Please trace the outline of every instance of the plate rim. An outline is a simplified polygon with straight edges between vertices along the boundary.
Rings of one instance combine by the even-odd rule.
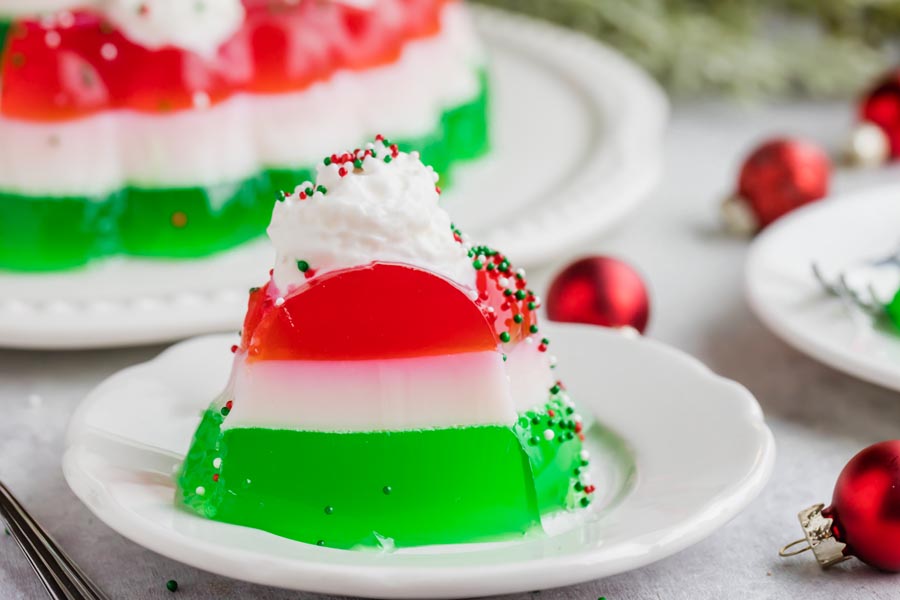
[[[351,594],[375,598],[452,598],[475,595],[493,595],[551,588],[585,582],[638,568],[670,556],[706,538],[740,513],[764,488],[774,468],[775,442],[758,402],[744,386],[716,374],[694,357],[660,342],[642,337],[631,339],[616,331],[584,325],[552,323],[550,329],[568,329],[642,345],[691,371],[708,385],[727,390],[740,400],[740,409],[734,408],[735,419],[752,432],[756,447],[755,461],[751,467],[717,496],[706,499],[706,504],[688,518],[665,530],[665,542],[658,539],[632,543],[632,552],[597,562],[597,555],[604,551],[603,544],[578,552],[464,568],[467,574],[477,574],[481,581],[460,591],[458,578],[460,569],[451,565],[417,567],[412,570],[401,566],[339,565],[267,556],[268,563],[281,563],[281,570],[290,569],[296,578],[304,578],[304,584],[272,579],[270,571],[243,572],[239,578],[250,582],[318,593]],[[85,429],[84,419],[108,379],[92,391],[77,409],[70,422],[63,459],[63,474],[70,488],[95,516],[119,534],[152,551],[200,569],[232,577],[236,574],[224,566],[217,570],[209,566],[212,558],[222,559],[222,555],[203,547],[204,557],[197,557],[197,542],[174,545],[162,526],[147,527],[128,517],[128,512],[110,497],[104,498],[105,514],[95,510],[90,501],[102,496],[102,482],[88,483],[91,473],[79,465],[85,447],[77,442],[80,428]],[[120,371],[110,379],[137,367],[150,365],[175,348],[203,339],[228,337],[219,335],[194,338],[171,347],[152,360]],[[229,561],[259,561],[260,554],[241,549]],[[345,588],[335,584],[334,577],[348,578],[348,570],[353,570],[353,582]],[[399,586],[390,582],[401,572],[406,582]],[[578,561],[578,575],[572,576],[571,565]],[[422,585],[429,585],[429,593],[422,595]],[[627,432],[616,432],[628,441]],[[336,552],[326,548],[321,552]]]
[[[887,202],[887,198],[900,196],[900,184],[883,184],[830,196],[821,201],[802,206],[781,218],[761,232],[752,242],[746,259],[744,271],[744,293],[751,310],[773,335],[797,351],[835,370],[860,380],[875,384],[895,391],[900,391],[900,369],[892,369],[881,361],[874,363],[866,360],[859,354],[823,343],[794,325],[773,302],[769,301],[759,286],[760,275],[764,265],[764,255],[768,246],[794,229],[803,226],[804,221],[812,216],[832,210],[837,205]],[[882,335],[873,329],[875,335]]]
[[[598,161],[610,154],[621,158],[623,167],[612,180],[606,176],[600,177],[586,165],[585,176],[558,202],[499,227],[492,227],[478,236],[486,242],[502,248],[522,266],[538,266],[587,238],[617,226],[646,198],[662,173],[664,134],[669,114],[668,100],[656,81],[620,53],[585,35],[535,18],[491,7],[472,5],[471,9],[477,28],[502,43],[537,48],[569,76],[576,77],[590,99],[591,107],[605,115],[614,112],[621,118],[610,120],[603,152],[595,153]],[[191,292],[142,293],[111,301],[99,297],[86,300],[0,298],[0,347],[45,350],[125,347],[167,342],[235,327],[245,298],[234,286],[219,285]],[[47,274],[0,272],[4,287],[14,288],[17,281]],[[585,78],[585,69],[616,75],[614,93],[597,78]],[[595,201],[598,184],[615,200],[604,204]],[[142,260],[117,256],[106,262],[138,263]],[[544,240],[540,247],[519,240]],[[252,242],[238,248],[238,252],[255,246]],[[616,111],[619,105],[628,105],[629,111]],[[116,326],[106,324],[115,319]]]

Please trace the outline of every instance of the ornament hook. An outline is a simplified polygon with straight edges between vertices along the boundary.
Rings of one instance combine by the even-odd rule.
[[[812,547],[806,538],[801,538],[786,545],[781,548],[778,553],[780,557],[790,557],[795,556],[807,551],[812,550]],[[793,547],[804,542],[806,545],[798,550],[789,550]]]

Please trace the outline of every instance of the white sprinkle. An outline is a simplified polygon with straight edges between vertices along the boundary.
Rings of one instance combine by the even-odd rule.
[[[555,432],[551,429],[547,429],[543,432],[543,436],[547,441],[553,440],[555,436]]]
[[[542,303],[541,299],[539,296],[535,296],[534,301],[534,303],[536,307],[540,307]]]
[[[45,35],[44,39],[47,46],[51,48],[55,48],[59,46],[61,42],[61,35],[56,31],[48,31]]]
[[[102,57],[108,61],[112,61],[116,58],[118,54],[118,50],[116,46],[111,43],[106,43],[102,44],[100,53]]]
[[[221,467],[222,461],[221,457],[216,457],[213,461],[213,465],[215,469],[219,469]]]
[[[277,306],[282,306],[285,302],[285,301],[284,297],[279,297],[275,300],[274,305]]]
[[[198,495],[202,496],[205,495],[205,488],[202,486],[198,486],[195,491],[197,495]]]
[[[580,459],[584,461],[588,461],[590,457],[590,453],[586,450],[582,450],[580,453]]]
[[[577,423],[582,423],[583,421],[583,419],[581,415],[576,413],[573,417],[573,420]]]
[[[472,300],[474,301],[478,299],[479,295],[478,291],[476,289],[470,288],[469,288],[467,292],[467,296]]]
[[[510,283],[509,279],[505,277],[498,277],[497,282],[500,287],[504,288],[508,288]]]
[[[518,268],[517,270],[516,268],[516,273],[523,278],[525,277],[526,273],[524,269],[522,268]]]

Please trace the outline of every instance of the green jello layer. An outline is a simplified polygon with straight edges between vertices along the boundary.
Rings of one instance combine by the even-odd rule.
[[[582,445],[565,418],[530,412],[513,427],[491,426],[388,432],[336,433],[250,428],[222,429],[223,414],[215,407],[206,412],[181,471],[176,501],[207,518],[260,529],[298,541],[344,549],[369,546],[401,547],[517,538],[540,528],[541,514],[588,504],[577,475],[587,464],[580,456]],[[543,433],[554,430],[552,439]]]
[[[81,266],[94,258],[119,254],[158,258],[191,258],[205,256],[237,245],[261,235],[268,224],[274,199],[279,192],[293,189],[298,183],[311,178],[313,167],[308,165],[294,170],[268,169],[247,180],[208,187],[169,189],[152,189],[129,187],[105,197],[38,197],[0,192],[0,269],[31,271],[59,270]],[[456,161],[476,158],[486,152],[488,145],[487,109],[488,93],[486,78],[483,74],[480,92],[472,101],[445,111],[434,131],[418,139],[397,140],[403,150],[420,150],[424,162],[443,174],[442,185],[446,186],[452,165]]]

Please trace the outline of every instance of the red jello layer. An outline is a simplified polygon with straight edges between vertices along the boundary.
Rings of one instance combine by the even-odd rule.
[[[449,0],[376,0],[372,9],[362,10],[339,3],[316,0],[245,0],[247,15],[242,29],[222,46],[214,57],[206,57],[180,48],[168,47],[152,50],[132,42],[95,12],[85,11],[74,12],[74,24],[69,27],[47,27],[38,20],[21,20],[11,26],[0,66],[0,113],[14,118],[39,121],[68,120],[111,109],[128,109],[146,112],[164,112],[214,104],[238,92],[274,93],[301,90],[341,69],[362,70],[396,61],[405,43],[439,32],[441,9]]]
[[[420,269],[398,265],[376,263],[370,266],[338,271],[315,277],[305,286],[293,292],[282,302],[275,299],[267,287],[252,293],[244,326],[242,343],[249,360],[355,360],[410,357],[497,350],[498,340],[479,302],[469,298],[465,291],[448,280]]]

